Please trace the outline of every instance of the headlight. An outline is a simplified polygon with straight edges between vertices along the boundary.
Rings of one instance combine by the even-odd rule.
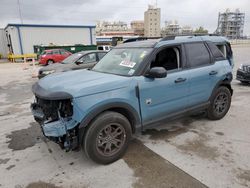
[[[47,71],[43,71],[42,74],[49,75],[47,74],[51,74],[55,72],[55,70],[51,70]]]

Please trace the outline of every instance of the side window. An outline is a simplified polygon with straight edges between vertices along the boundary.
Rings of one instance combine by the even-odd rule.
[[[151,64],[151,68],[154,67],[163,67],[168,71],[177,69],[181,68],[180,57],[180,48],[176,47],[172,47],[174,48],[167,48],[163,49],[156,54],[156,56],[155,61]]]
[[[48,51],[47,53],[46,51],[46,55],[52,55],[53,54],[52,51]]]
[[[220,49],[214,44],[210,42],[207,42],[208,45],[210,50],[211,50],[211,52],[213,56],[216,61],[223,60],[225,60],[225,56],[224,55],[221,51],[222,50],[218,50]]]
[[[227,58],[231,59],[233,55],[233,54],[230,43],[226,43],[226,46]]]
[[[98,61],[96,59],[96,54],[94,53],[90,53],[92,54],[88,54],[79,59],[78,61],[84,63],[90,63]]]
[[[188,63],[190,67],[196,67],[204,65],[210,64],[210,56],[208,50],[204,44],[205,43],[192,43],[188,44],[185,44],[185,46],[187,54],[188,59]]]
[[[227,57],[226,48],[227,47],[223,44],[218,44],[216,45],[217,47],[221,52],[224,56],[225,57]]]
[[[98,53],[98,59],[101,60],[106,54],[107,53]]]
[[[59,50],[53,50],[53,54],[60,54]]]
[[[66,54],[66,51],[62,49],[61,51],[60,49],[60,53],[63,55]]]
[[[100,46],[99,45],[98,50],[104,50],[102,46]]]

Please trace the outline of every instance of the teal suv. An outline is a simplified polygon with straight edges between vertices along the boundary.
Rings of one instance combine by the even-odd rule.
[[[209,119],[218,120],[224,117],[229,110],[233,91],[230,84],[232,79],[233,56],[229,42],[225,38],[216,36],[185,36],[180,37],[169,37],[161,39],[148,40],[125,43],[116,47],[109,52],[90,70],[79,70],[53,74],[42,79],[31,88],[35,96],[35,100],[31,107],[35,119],[40,125],[45,136],[54,141],[67,151],[82,148],[87,156],[98,163],[107,164],[119,159],[124,154],[133,134],[138,131],[140,132],[166,122],[173,118],[200,111],[206,111]]]

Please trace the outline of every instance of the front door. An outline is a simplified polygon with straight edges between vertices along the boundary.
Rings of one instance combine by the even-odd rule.
[[[141,113],[142,117],[143,125],[151,124],[164,119],[167,117],[186,109],[187,104],[189,73],[187,70],[182,70],[181,49],[178,45],[175,47],[167,47],[160,50],[155,56],[155,60],[151,63],[150,68],[155,67],[164,67],[167,71],[167,77],[163,78],[157,78],[153,79],[142,76],[138,78],[138,82],[140,97]]]
[[[149,124],[159,120],[159,121],[174,113],[177,113],[185,109],[187,104],[188,90],[188,76],[189,76],[187,71],[176,71],[178,72],[169,73],[166,78],[152,79],[144,77],[140,77],[140,79],[138,79],[140,95],[141,115],[142,115],[143,125]]]

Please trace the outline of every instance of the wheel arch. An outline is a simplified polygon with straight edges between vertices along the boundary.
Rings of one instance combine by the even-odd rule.
[[[106,111],[112,111],[117,112],[123,115],[127,118],[131,125],[132,133],[135,133],[137,128],[139,127],[141,123],[139,114],[138,113],[132,106],[126,103],[121,102],[118,102],[114,103],[108,104],[101,106],[100,106],[88,113],[81,122],[79,126],[79,132],[81,132],[79,140],[81,143],[83,138],[85,133],[84,133],[86,129],[97,116]]]
[[[210,98],[211,100],[211,96],[212,98],[214,92],[220,87],[223,86],[228,88],[231,94],[232,97],[233,93],[233,90],[231,86],[231,82],[233,77],[232,74],[233,73],[228,73],[225,78],[217,83],[212,92]]]

